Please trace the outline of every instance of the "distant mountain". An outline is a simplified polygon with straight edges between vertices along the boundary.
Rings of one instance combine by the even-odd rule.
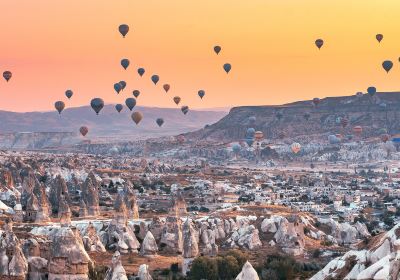
[[[353,134],[353,126],[363,126],[363,137],[376,136],[381,128],[386,128],[390,134],[400,133],[400,92],[376,93],[373,97],[366,94],[359,96],[331,97],[322,99],[318,106],[314,106],[311,100],[301,101],[283,105],[271,106],[251,106],[235,107],[230,110],[229,114],[216,123],[194,132],[188,133],[187,138],[223,141],[236,141],[245,139],[247,129],[252,127],[263,132],[268,139],[275,139],[284,135],[287,138],[298,138],[307,140],[324,137],[330,134]],[[348,121],[348,125],[343,128],[340,121],[345,117]]]
[[[86,126],[90,129],[86,138],[91,140],[100,141],[126,141],[179,134],[197,130],[208,124],[214,123],[226,115],[226,111],[201,111],[191,110],[185,115],[178,109],[167,108],[135,107],[133,111],[140,111],[143,115],[143,120],[137,125],[131,120],[131,113],[126,107],[119,114],[115,109],[113,105],[106,105],[98,116],[89,106],[65,109],[60,116],[57,112],[34,112],[20,113],[5,111],[0,111],[0,148],[40,148],[52,146],[64,145],[68,143],[74,143],[81,142],[85,139],[79,135],[79,127]],[[156,118],[163,118],[165,122],[161,128],[156,123]]]

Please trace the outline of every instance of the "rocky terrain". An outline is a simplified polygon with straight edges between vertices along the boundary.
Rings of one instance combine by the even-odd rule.
[[[0,124],[0,149],[31,149],[52,148],[79,143],[85,140],[94,140],[98,142],[119,142],[129,140],[133,140],[158,137],[177,134],[196,130],[213,123],[217,121],[225,115],[225,111],[201,111],[191,110],[187,115],[183,115],[180,109],[157,108],[143,107],[137,106],[134,110],[141,111],[144,117],[142,121],[139,125],[135,125],[131,119],[130,112],[127,107],[120,113],[116,112],[114,105],[106,105],[98,116],[88,106],[66,109],[60,115],[56,112],[36,112],[20,113],[4,111],[0,111],[0,117],[2,121]],[[90,129],[86,139],[79,134],[79,127],[86,126]],[[156,119],[162,117],[165,121],[161,129],[156,123]]]
[[[270,139],[286,138],[304,140],[322,139],[326,141],[329,134],[353,134],[353,126],[363,126],[363,137],[378,136],[380,128],[386,128],[389,134],[395,134],[400,132],[400,126],[398,121],[398,113],[400,106],[400,92],[387,92],[378,93],[372,97],[366,94],[362,96],[329,97],[324,99],[316,106],[310,101],[303,101],[277,106],[248,106],[231,108],[229,114],[216,123],[195,132],[187,134],[188,138],[231,142],[245,139],[247,129],[251,127],[264,133],[265,138]],[[346,118],[349,122],[344,129],[341,125],[341,118]]]

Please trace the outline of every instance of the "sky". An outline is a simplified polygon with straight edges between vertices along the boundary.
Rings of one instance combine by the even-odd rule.
[[[123,103],[127,97],[132,97],[132,90],[139,89],[138,105],[162,107],[176,107],[171,98],[181,96],[182,104],[193,108],[230,107],[244,105],[262,105],[279,104],[318,97],[352,95],[373,85],[380,91],[399,91],[400,21],[398,17],[400,0],[231,0],[64,0],[14,0],[1,3],[0,32],[0,71],[10,70],[14,74],[9,83],[0,79],[0,109],[16,111],[52,110],[56,100],[66,101],[66,107],[88,105],[93,97],[101,97],[108,103]],[[121,80],[127,81],[127,88],[117,96],[113,89],[113,84]],[[381,68],[382,61],[390,59],[395,64],[389,75]],[[118,26],[123,23],[130,25],[130,31],[124,40],[118,31]],[[130,59],[132,65],[126,71],[119,65],[122,58]],[[318,38],[324,39],[325,44],[320,51],[315,47],[314,41]],[[160,83],[155,87],[150,80],[151,74],[159,74]],[[223,63],[232,63],[232,70],[228,75],[222,70]],[[74,96],[68,101],[63,93],[68,89],[74,90]],[[145,74],[141,79],[136,72],[138,66],[147,69]],[[203,101],[196,95],[201,88],[207,91]],[[213,51],[214,45],[220,45],[223,51],[217,56]],[[382,33],[385,39],[379,44],[375,38],[376,33]],[[171,90],[166,94],[161,87],[165,83],[171,84]]]

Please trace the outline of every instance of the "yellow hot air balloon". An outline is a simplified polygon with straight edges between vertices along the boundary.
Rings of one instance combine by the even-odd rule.
[[[256,131],[254,135],[255,140],[257,141],[261,141],[264,137],[264,135],[262,131]]]

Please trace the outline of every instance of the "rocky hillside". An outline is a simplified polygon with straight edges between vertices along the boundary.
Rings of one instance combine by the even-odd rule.
[[[379,128],[385,128],[392,134],[400,132],[400,125],[398,121],[400,105],[400,92],[378,93],[373,97],[366,94],[361,96],[329,97],[321,100],[318,106],[314,106],[311,101],[303,101],[277,106],[249,106],[232,108],[229,114],[216,123],[193,133],[188,134],[188,138],[224,141],[237,141],[245,138],[246,130],[251,127],[263,132],[268,139],[275,139],[284,136],[288,138],[302,138],[317,139],[332,134],[352,134],[353,126],[363,126],[363,137],[378,135]],[[340,122],[342,118],[348,119],[348,125],[343,129]]]
[[[90,140],[98,142],[102,140],[109,142],[129,141],[133,140],[170,135],[174,135],[191,131],[197,130],[208,124],[214,123],[226,115],[226,111],[200,111],[192,110],[185,116],[179,109],[140,107],[135,107],[135,110],[140,111],[143,115],[143,119],[138,126],[130,118],[131,113],[126,107],[121,113],[117,113],[113,105],[106,105],[98,116],[93,111],[89,106],[65,109],[60,116],[57,112],[36,112],[20,113],[5,111],[0,111],[0,149],[31,149],[48,148],[62,146],[67,144],[72,145],[83,141],[84,139],[79,134],[79,128],[86,125],[89,129],[89,133],[86,138]],[[164,118],[164,125],[160,128],[156,123],[156,118]]]

